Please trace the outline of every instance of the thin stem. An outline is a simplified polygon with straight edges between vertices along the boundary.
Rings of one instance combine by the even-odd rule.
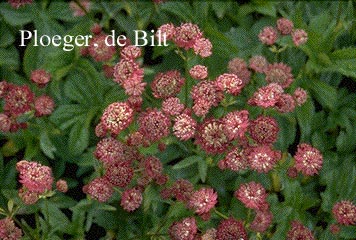
[[[215,208],[214,207],[214,212],[219,216],[225,219],[226,219],[230,218],[228,217],[222,213],[220,212]]]

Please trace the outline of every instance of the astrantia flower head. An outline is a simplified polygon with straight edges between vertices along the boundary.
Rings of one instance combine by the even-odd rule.
[[[18,195],[20,199],[21,199],[24,204],[28,205],[32,205],[36,203],[39,199],[39,196],[40,194],[36,192],[29,191],[26,187],[22,186],[18,191]]]
[[[272,212],[268,210],[264,211],[256,211],[256,214],[254,220],[251,222],[250,229],[256,232],[264,232],[268,229],[272,222],[273,216]]]
[[[301,29],[296,29],[292,31],[292,38],[295,45],[296,46],[298,47],[299,46],[306,43],[308,39],[308,35],[306,31],[305,33],[305,30]]]
[[[125,59],[132,60],[140,57],[142,53],[141,48],[138,47],[134,45],[128,45],[130,46],[125,46],[125,47],[121,49],[120,54],[121,57]]]
[[[246,110],[242,110],[240,111],[233,111],[228,113],[222,120],[224,125],[225,131],[229,139],[230,140],[234,140],[243,137],[249,125],[249,112]]]
[[[83,187],[83,192],[90,195],[93,198],[99,201],[100,202],[105,202],[109,200],[114,192],[112,184],[104,177],[100,177],[102,178],[97,178],[93,180],[89,183]]]
[[[173,97],[178,93],[179,93],[181,88],[184,84],[185,80],[181,75],[179,71],[175,70],[171,70],[164,73],[158,73],[151,84],[152,92],[153,96],[157,98],[164,98]]]
[[[201,237],[201,240],[214,240],[216,239],[216,235],[217,231],[215,228],[210,228],[212,229],[208,229]]]
[[[103,114],[101,118],[101,122],[102,122],[105,129],[116,135],[118,134],[129,126],[133,120],[134,112],[133,110],[127,103],[123,102],[116,102],[111,104],[105,109]]]
[[[44,95],[35,99],[34,103],[35,113],[35,114],[37,117],[49,115],[53,112],[55,105],[55,104],[53,100],[50,96]]]
[[[6,114],[0,113],[0,132],[9,132],[11,128],[11,123],[12,125],[11,119]]]
[[[166,114],[172,116],[178,115],[183,111],[185,106],[181,103],[179,98],[175,97],[171,97],[166,99],[162,102],[162,111]]]
[[[68,190],[68,186],[67,181],[66,181],[62,179],[61,179],[57,181],[56,184],[56,189],[60,192],[66,193]]]
[[[34,94],[27,85],[23,85],[25,86],[13,86],[9,89],[8,93],[5,98],[5,102],[4,109],[7,112],[11,115],[16,115],[14,116],[20,115],[26,112],[31,110],[31,106],[33,103],[35,95]]]
[[[244,84],[243,82],[237,75],[233,74],[226,73],[217,77],[215,81],[216,88],[220,91],[226,91],[226,92],[235,96],[239,94],[244,86]]]
[[[283,88],[278,84],[274,83],[270,83],[269,85],[259,88],[254,94],[252,98],[248,100],[248,103],[253,106],[258,106],[264,108],[273,107],[278,101],[280,97],[283,92]]]
[[[190,199],[191,194],[193,193],[194,187],[192,183],[187,180],[183,179],[180,179],[176,180],[170,189],[173,196],[175,198],[179,201],[186,202]]]
[[[206,66],[200,65],[196,65],[190,69],[189,72],[190,76],[195,79],[200,80],[207,78],[208,74],[208,70]]]
[[[303,105],[306,101],[308,96],[307,92],[303,89],[299,87],[295,90],[295,91],[293,95],[294,98],[297,105],[299,106]]]
[[[9,218],[6,217],[6,218],[0,220],[0,239],[7,240],[17,240],[21,239],[22,235],[22,230],[16,226],[13,220]]]
[[[293,76],[291,72],[291,68],[285,64],[283,63],[273,63],[275,64],[270,64],[265,71],[266,77],[266,81],[269,83],[276,83],[285,88],[289,87],[290,85],[293,81]]]
[[[284,93],[285,94],[281,94],[281,95],[277,102],[275,106],[275,109],[281,113],[286,113],[293,112],[296,106],[296,103],[292,95]]]
[[[6,96],[7,93],[10,88],[11,88],[11,84],[5,81],[5,80],[1,80],[3,81],[0,81],[0,99]]]
[[[77,2],[73,1],[72,0],[69,4],[69,6],[73,13],[73,16],[83,16],[89,11],[91,3],[90,0],[80,0],[78,1],[81,6],[79,6]],[[85,11],[83,9],[84,7]]]
[[[187,50],[190,48],[194,48],[193,47],[196,41],[202,37],[202,33],[198,26],[198,25],[190,23],[184,23],[177,27],[175,28],[175,32],[174,41],[178,47],[181,47]]]
[[[243,85],[246,85],[250,80],[251,73],[250,72],[247,67],[247,65],[245,61],[243,59],[239,58],[234,58],[228,62],[228,69],[229,73],[231,73],[237,75],[237,77],[241,79],[243,83]]]
[[[164,137],[168,136],[170,132],[171,121],[170,120],[165,114],[160,111],[156,109],[148,109],[144,112],[142,112],[138,119],[139,128],[139,132],[141,132],[145,139],[146,139],[151,142],[154,142],[159,140]]]
[[[250,58],[249,63],[249,67],[256,72],[261,73],[263,73],[266,69],[269,63],[268,63],[267,59],[263,56],[258,55]]]
[[[235,148],[229,152],[227,154],[223,160],[219,161],[218,165],[220,169],[229,169],[233,171],[239,171],[246,170],[248,167],[248,162],[243,149],[239,147],[237,147]]]
[[[209,39],[204,38],[200,38],[196,40],[193,47],[195,55],[199,55],[204,58],[209,57],[212,53],[212,47],[213,47]]]
[[[227,135],[225,129],[223,122],[221,120],[213,119],[209,119],[211,120],[206,120],[201,124],[198,127],[196,137],[196,144],[198,144],[202,149],[208,153],[212,154],[223,153],[227,148],[229,144],[229,140]]]
[[[341,230],[339,225],[337,224],[331,224],[329,228],[331,233],[335,235],[339,233],[340,231]]]
[[[194,240],[197,233],[197,227],[195,218],[191,217],[190,218],[186,218],[178,222],[175,222],[170,226],[168,231],[171,239],[174,240]]]
[[[143,200],[142,193],[139,189],[135,188],[131,188],[133,189],[128,189],[123,192],[121,197],[121,201],[120,205],[124,208],[123,209],[129,212],[131,212],[139,208]]]
[[[276,29],[270,26],[268,26],[264,28],[263,29],[259,34],[258,36],[260,41],[264,44],[268,45],[272,45],[277,41],[278,37],[278,33]]]
[[[235,218],[230,217],[229,219],[225,219],[220,222],[217,228],[216,236],[216,240],[248,240],[248,237],[246,229],[245,229],[242,221],[234,219]]]
[[[250,125],[249,130],[251,137],[256,143],[261,144],[272,144],[276,142],[278,135],[279,129],[277,121],[273,118],[268,116],[259,116],[258,118],[252,121]]]
[[[107,165],[105,174],[104,176],[112,185],[117,186],[123,188],[127,186],[131,181],[133,177],[134,173],[133,169],[131,167],[129,162],[122,161],[120,162],[116,162],[112,164],[108,165]]]
[[[104,74],[106,78],[113,78],[114,76],[114,66],[109,65],[107,64],[103,64],[102,67]]]
[[[50,81],[51,77],[50,73],[47,72],[43,69],[38,69],[31,72],[31,78],[30,76],[31,81],[32,81],[38,85],[36,86],[43,87]]]
[[[99,160],[106,164],[110,164],[115,162],[119,160],[122,151],[121,149],[123,148],[123,144],[117,140],[113,138],[109,137],[110,138],[105,138],[99,141],[94,152],[95,157]]]
[[[277,28],[279,32],[283,35],[287,35],[291,33],[293,29],[294,25],[293,22],[288,19],[284,18],[281,18],[277,20]]]
[[[13,8],[17,9],[27,4],[31,4],[33,1],[34,0],[8,0],[8,2]]]
[[[288,231],[286,240],[301,240],[299,239],[308,240],[313,240],[315,239],[310,229],[309,229],[303,225],[298,221],[292,221],[290,230]]]
[[[219,103],[223,98],[224,97],[223,92],[217,89],[214,82],[210,81],[204,80],[193,86],[191,92],[191,96],[193,100],[194,103],[193,108],[194,113],[198,116],[204,116],[209,110],[212,106],[217,106]]]
[[[158,34],[160,34],[161,38],[161,40],[163,40],[162,37],[164,37],[165,35],[166,40],[172,40],[174,38],[176,31],[176,30],[175,26],[171,23],[167,23],[167,24],[162,25],[157,29],[156,36],[159,40]]]
[[[297,170],[301,172],[305,175],[310,176],[317,174],[322,167],[323,161],[323,157],[319,150],[306,143],[303,143],[298,145],[297,151],[294,157],[295,159],[295,166]]]
[[[52,172],[51,168],[47,166],[43,166],[40,164],[36,162],[29,162],[25,160],[22,160],[16,164],[16,168],[19,173],[19,178],[20,178],[19,182],[21,183],[30,191],[38,193],[43,193],[48,190],[52,188],[53,179]]]
[[[153,156],[148,156],[144,161],[144,166],[145,172],[150,178],[155,179],[159,178],[162,174],[163,168],[163,166],[161,162],[157,157]]]
[[[91,26],[90,30],[93,34],[98,35],[102,32],[102,28],[100,24],[96,23],[94,23],[92,27]]]
[[[265,207],[266,203],[267,194],[265,189],[262,185],[262,184],[252,181],[252,182],[241,184],[238,190],[235,191],[234,196],[239,200],[245,205],[245,207],[252,209],[259,210],[263,209]]]
[[[127,102],[132,109],[137,112],[139,112],[143,109],[141,109],[143,103],[143,99],[142,96],[138,96],[132,95],[127,98]],[[141,87],[143,84],[147,84],[144,82],[143,81]]]
[[[139,67],[137,63],[130,59],[122,59],[115,65],[114,70],[114,81],[122,85],[124,82],[133,79],[137,79],[141,81],[143,80],[143,73],[144,75],[143,69]]]
[[[125,93],[131,97],[137,97],[134,99],[140,98],[145,89],[145,87],[147,83],[143,81],[141,77],[135,78],[137,77],[132,77],[134,78],[128,79],[121,84],[124,89],[125,89]],[[128,101],[129,103],[129,100]]]
[[[217,193],[211,188],[201,188],[201,189],[192,193],[189,200],[188,206],[195,211],[196,214],[202,215],[210,212],[210,210],[214,207],[217,202],[217,197],[218,199]]]
[[[337,202],[333,207],[332,212],[334,217],[340,225],[356,225],[356,205],[352,202],[348,200],[342,200],[344,201]]]
[[[281,153],[282,152],[273,150],[270,145],[261,145],[248,149],[248,160],[250,168],[260,173],[266,173],[272,170],[276,164],[279,159],[280,161],[281,157]]]
[[[90,42],[88,49],[89,54],[95,61],[100,62],[104,62],[109,60],[113,57],[116,52],[116,50],[115,46],[112,46],[112,40],[111,38],[107,38],[108,35],[104,34],[100,34],[93,37]]]

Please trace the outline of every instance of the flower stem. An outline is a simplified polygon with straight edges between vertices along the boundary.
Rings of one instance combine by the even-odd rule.
[[[228,217],[222,213],[220,212],[215,208],[214,207],[214,212],[219,216],[225,219],[226,219],[230,218]]]

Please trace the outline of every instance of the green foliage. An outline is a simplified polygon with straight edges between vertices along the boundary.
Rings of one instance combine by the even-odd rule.
[[[15,118],[19,122],[28,123],[27,128],[7,133],[0,132],[0,214],[16,219],[16,226],[21,227],[24,234],[23,239],[87,239],[94,231],[96,239],[168,239],[168,229],[173,223],[188,217],[195,217],[200,233],[217,226],[224,215],[243,220],[250,239],[285,239],[292,220],[298,220],[312,231],[316,239],[356,239],[356,226],[340,226],[340,232],[335,236],[328,228],[337,222],[332,212],[334,204],[345,199],[355,202],[356,196],[356,92],[356,43],[355,1],[252,1],[241,4],[236,1],[166,1],[160,3],[152,1],[91,1],[90,11],[83,16],[75,16],[67,1],[35,1],[16,9],[6,2],[0,3],[0,78],[12,84],[29,86],[36,96],[47,95],[54,99],[55,109],[50,116],[38,117],[33,110]],[[83,53],[83,49],[77,46],[71,51],[64,51],[62,46],[34,46],[34,39],[20,47],[20,30],[37,30],[39,35],[95,35],[90,31],[94,23],[99,23],[105,33],[115,30],[117,34],[125,34],[130,40],[134,39],[134,30],[155,30],[163,24],[172,23],[176,26],[188,22],[196,23],[212,45],[212,55],[207,58],[198,57],[191,49],[186,51],[170,41],[168,46],[147,46],[142,48],[142,55],[137,61],[144,70],[145,88],[141,112],[149,108],[161,108],[162,101],[153,97],[150,85],[157,73],[175,69],[181,72],[186,81],[178,97],[189,109],[194,104],[188,93],[199,81],[189,77],[189,69],[198,63],[208,67],[209,81],[228,71],[227,65],[231,59],[239,57],[247,63],[252,56],[263,55],[271,63],[284,63],[291,67],[294,81],[284,92],[292,95],[299,86],[308,92],[307,101],[290,113],[281,113],[274,109],[262,109],[246,103],[258,88],[266,85],[265,73],[252,73],[250,82],[236,97],[225,93],[222,104],[213,107],[205,117],[193,115],[199,126],[206,119],[223,117],[230,111],[247,109],[251,120],[262,114],[276,119],[279,127],[278,138],[272,148],[284,153],[272,171],[261,173],[250,169],[241,171],[221,170],[219,163],[237,142],[244,147],[256,144],[248,132],[246,140],[232,141],[234,145],[222,154],[206,154],[197,144],[196,139],[181,141],[172,133],[158,142],[134,148],[139,152],[130,166],[135,169],[134,178],[126,188],[114,187],[114,195],[104,203],[82,193],[84,186],[94,179],[104,175],[107,167],[99,161],[94,153],[99,140],[94,129],[100,121],[104,109],[111,103],[128,101],[128,95],[122,87],[104,74],[103,65],[114,66],[121,58],[118,47],[112,58],[100,63]],[[49,190],[33,205],[25,205],[17,193],[20,186],[16,164],[23,159],[37,162],[51,167],[55,180],[66,179],[70,190],[67,194]],[[268,192],[267,201],[273,214],[273,221],[265,233],[255,233],[249,228],[255,213],[233,196],[240,185],[252,181],[261,183]],[[175,180],[182,178],[188,180],[194,185],[194,190],[211,187],[218,195],[218,203],[212,211],[209,221],[203,221],[187,204],[174,198],[162,198],[164,188],[172,194]],[[275,25],[280,16],[293,20],[294,28],[305,29],[308,35],[308,42],[298,47],[294,46],[291,36],[280,37],[274,46],[262,45],[257,36],[265,26]],[[322,152],[324,165],[317,176],[291,176],[289,172],[295,161],[293,157],[299,143],[308,143]],[[169,177],[166,184],[156,179],[146,186],[137,186],[146,176],[145,157],[153,155],[161,160],[164,175]],[[131,213],[122,208],[122,195],[125,190],[135,187],[142,190],[143,200],[140,208]],[[32,70],[43,69],[51,74],[51,81],[45,88],[39,88],[30,80]],[[114,138],[124,143],[139,127],[137,111],[132,124]],[[0,109],[3,114],[5,98],[0,98]]]

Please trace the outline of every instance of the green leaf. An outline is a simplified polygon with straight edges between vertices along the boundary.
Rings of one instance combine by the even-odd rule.
[[[58,19],[64,21],[71,21],[71,22],[79,20],[78,19],[78,17],[75,17],[69,6],[68,2],[66,2],[52,1],[49,6],[48,11],[48,13],[51,17],[52,18]]]
[[[48,134],[50,134],[45,130],[41,132],[40,137],[40,147],[44,154],[48,157],[52,159],[54,159],[54,153],[55,153],[57,149],[56,148],[52,142]]]
[[[12,47],[6,48],[8,49],[0,48],[0,66],[6,66],[10,68],[10,69],[17,70],[19,67],[19,56],[18,52],[14,46],[10,46]]]
[[[11,33],[9,28],[2,22],[0,22],[0,34],[1,32],[0,39],[0,47],[7,47],[11,45],[15,40],[15,38],[12,33]]]
[[[52,121],[63,130],[64,130],[70,127],[84,117],[88,111],[88,109],[78,104],[70,104],[66,105],[62,105],[58,106],[52,114],[51,113],[50,120]]]
[[[203,160],[198,161],[198,169],[200,178],[203,183],[205,183],[207,175],[208,167],[207,163],[206,163],[205,159],[201,159]]]
[[[315,108],[312,100],[308,99],[301,107],[297,107],[296,110],[296,115],[298,123],[300,127],[301,133],[301,137],[300,141],[302,142],[306,142],[310,139],[311,135],[311,128],[313,117],[315,112]]]
[[[80,155],[87,147],[89,143],[89,125],[84,123],[83,118],[82,118],[76,123],[75,123],[70,132],[68,142],[68,149],[71,154],[75,156]]]
[[[279,130],[278,135],[278,139],[274,146],[278,149],[284,151],[294,142],[296,134],[296,120],[294,117],[279,115],[275,117],[278,122]]]
[[[200,156],[198,155],[192,155],[194,156],[190,156],[182,160],[178,163],[173,166],[173,170],[174,168],[175,170],[185,168],[192,165],[193,164],[197,162],[205,160]]]
[[[331,110],[335,110],[335,108],[337,104],[337,93],[336,89],[325,83],[315,79],[311,81],[310,85],[313,95],[321,105]]]
[[[212,7],[212,8],[219,19],[222,19],[227,11],[232,8],[232,2],[228,1],[217,1],[219,2],[214,1],[210,3]]]
[[[15,9],[10,6],[10,4],[6,3],[1,3],[0,6],[0,11],[1,15],[5,20],[8,23],[13,26],[20,26],[28,23],[32,21],[33,16],[29,10],[32,6],[28,5],[25,6],[18,9]]]
[[[43,215],[48,223],[50,224],[51,228],[51,232],[53,233],[57,231],[63,232],[67,232],[68,230],[68,226],[70,225],[70,221],[69,220],[66,216],[59,208],[49,201],[43,200],[45,201],[41,201],[40,207]]]
[[[340,234],[339,232],[340,236],[341,237],[347,239],[356,239],[356,226],[342,226],[341,229]]]
[[[187,22],[191,22],[195,17],[194,13],[192,12],[192,8],[188,2],[182,1],[175,1],[173,2],[167,2],[161,5],[160,8],[163,12],[166,12],[172,14],[176,16],[182,21]]]

